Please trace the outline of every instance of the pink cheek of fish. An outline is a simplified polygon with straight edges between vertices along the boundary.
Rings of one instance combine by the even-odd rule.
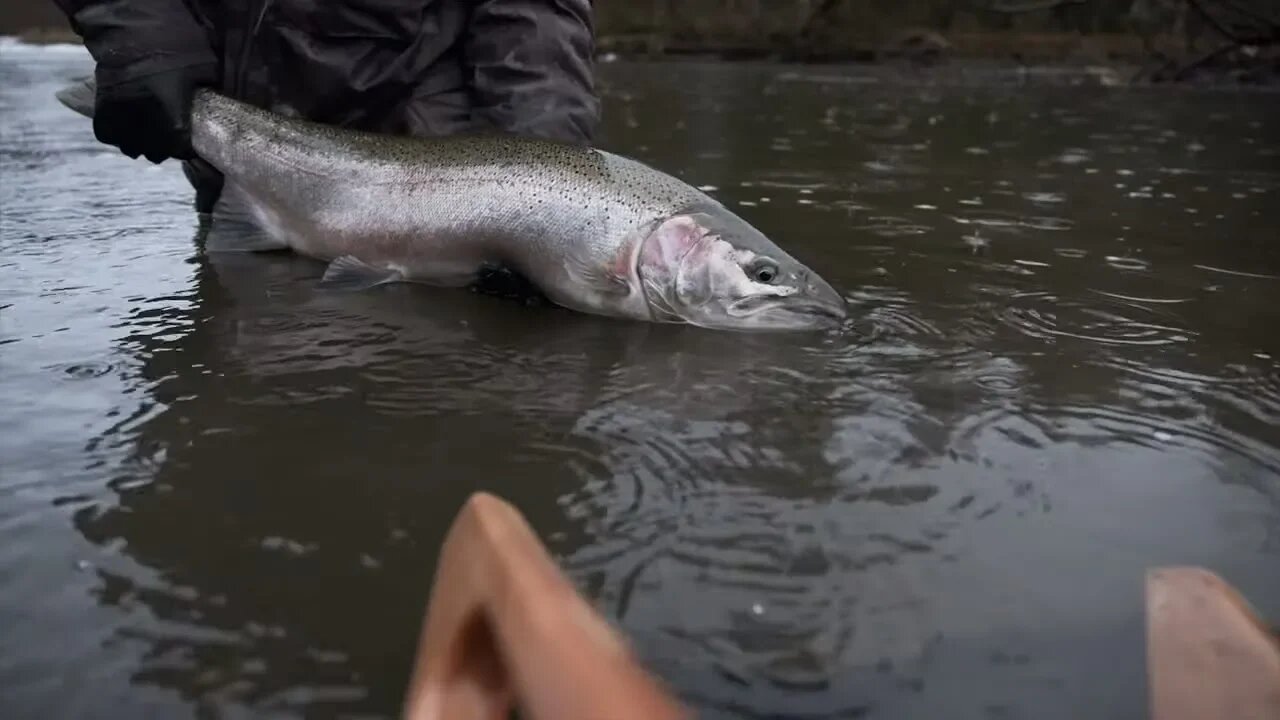
[[[686,216],[676,216],[665,221],[655,230],[649,240],[643,245],[642,262],[646,267],[663,270],[673,275],[683,262],[696,259],[688,255],[699,249],[699,241],[704,235],[701,227],[692,219]]]

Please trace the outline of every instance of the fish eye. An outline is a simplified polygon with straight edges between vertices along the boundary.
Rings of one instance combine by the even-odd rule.
[[[769,260],[759,260],[752,264],[749,270],[749,274],[756,282],[768,284],[773,282],[779,274],[779,270],[776,264]]]

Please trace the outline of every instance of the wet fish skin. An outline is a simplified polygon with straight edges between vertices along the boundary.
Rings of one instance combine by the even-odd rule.
[[[804,329],[829,326],[846,316],[844,300],[824,281],[714,199],[678,179],[629,158],[589,147],[505,135],[427,138],[371,134],[284,116],[202,89],[193,105],[192,142],[198,155],[222,172],[226,180],[208,236],[208,251],[285,249],[330,262],[325,281],[334,286],[365,287],[384,282],[410,281],[449,286],[468,285],[483,266],[505,266],[526,277],[553,302],[579,311],[648,321],[679,322],[729,329]]]
[[[574,267],[606,267],[618,261],[619,238],[672,208],[698,202],[688,187],[633,166],[625,159],[588,148],[500,136],[437,139],[397,137],[348,131],[310,122],[286,119],[219,95],[201,93],[194,110],[193,143],[198,154],[225,174],[235,197],[249,205],[255,221],[288,248],[326,261],[351,254],[369,265],[395,268],[402,279],[441,285],[466,285],[484,262],[508,266],[533,280],[552,301],[579,309],[648,319],[642,295],[588,292],[572,274]]]

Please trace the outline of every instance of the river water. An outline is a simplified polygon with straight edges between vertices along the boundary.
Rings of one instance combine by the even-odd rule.
[[[440,540],[460,502],[480,488],[519,506],[582,588],[627,634],[648,665],[706,718],[1143,718],[1145,711],[1142,573],[1159,564],[1201,564],[1221,573],[1272,619],[1280,619],[1280,334],[1280,96],[1259,93],[879,82],[846,69],[709,64],[604,64],[605,144],[704,185],[825,275],[850,301],[855,319],[831,334],[758,336],[620,322],[453,290],[397,286],[357,295],[320,292],[321,264],[293,256],[207,258],[196,251],[189,190],[176,167],[133,162],[94,141],[88,121],[60,107],[52,91],[91,67],[82,50],[7,45],[0,46],[0,689],[6,717],[393,717],[399,707]]]

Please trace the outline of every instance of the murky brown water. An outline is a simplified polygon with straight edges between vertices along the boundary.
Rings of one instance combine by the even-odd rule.
[[[1222,573],[1273,619],[1280,616],[1280,132],[1277,95],[866,84],[840,70],[701,65],[606,66],[607,143],[706,185],[818,268],[852,300],[858,319],[847,332],[813,336],[747,336],[604,320],[454,291],[395,287],[356,296],[318,291],[319,263],[292,257],[201,258],[195,251],[188,190],[177,169],[131,162],[94,142],[87,122],[56,105],[52,90],[89,67],[79,51],[0,48],[0,695],[7,717],[393,716],[398,709],[440,538],[463,498],[482,487],[512,499],[655,670],[707,717],[1138,718],[1145,712],[1141,574],[1158,563],[1200,563]]]

